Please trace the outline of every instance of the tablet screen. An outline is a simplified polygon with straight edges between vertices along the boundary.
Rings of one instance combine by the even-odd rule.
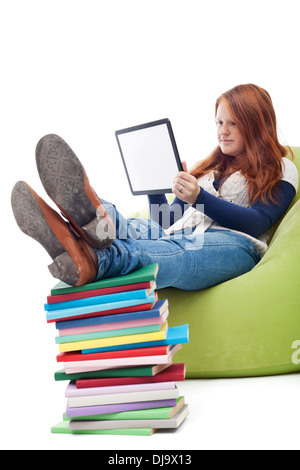
[[[167,118],[163,120],[157,121],[121,130],[116,132],[116,136],[131,190],[133,194],[154,194],[172,192],[173,181],[176,173],[182,170],[181,164],[170,122]]]

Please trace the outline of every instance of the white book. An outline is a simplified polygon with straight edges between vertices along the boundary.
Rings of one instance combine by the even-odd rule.
[[[189,410],[188,405],[184,405],[178,412],[174,417],[165,419],[143,419],[121,420],[86,420],[88,421],[80,420],[70,420],[69,425],[70,430],[90,430],[105,429],[140,428],[144,428],[169,429],[174,429],[179,427],[189,414]]]
[[[67,398],[79,396],[100,395],[104,394],[125,393],[145,391],[154,390],[171,389],[175,389],[176,383],[171,381],[169,382],[164,382],[150,383],[140,384],[118,385],[98,387],[77,388],[75,384],[69,383],[65,391],[65,397]]]
[[[146,391],[125,393],[117,394],[97,395],[78,397],[72,397],[68,399],[68,408],[77,407],[82,407],[104,405],[108,404],[129,403],[148,401],[175,399],[179,397],[179,392],[177,386],[174,389]]]

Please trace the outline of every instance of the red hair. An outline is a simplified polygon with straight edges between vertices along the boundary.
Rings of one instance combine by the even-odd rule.
[[[288,152],[293,156],[291,149],[280,144],[278,140],[276,117],[272,101],[268,92],[259,86],[251,84],[239,85],[224,93],[217,100],[215,106],[215,116],[221,101],[226,104],[233,120],[243,136],[245,144],[245,153],[244,158],[238,160],[242,163],[239,168],[234,168],[234,158],[228,158],[218,146],[205,160],[199,162],[191,172],[197,179],[212,170],[216,170],[220,177],[228,175],[238,170],[248,180],[249,198],[251,203],[258,199],[265,201],[269,199],[274,202],[276,194],[277,184],[282,177],[282,159]]]

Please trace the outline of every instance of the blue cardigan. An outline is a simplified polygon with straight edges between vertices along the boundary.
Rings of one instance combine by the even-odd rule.
[[[266,205],[260,201],[256,201],[252,206],[248,208],[234,204],[219,198],[209,193],[202,188],[198,197],[193,207],[197,205],[203,205],[204,213],[220,225],[229,229],[236,230],[248,234],[253,237],[258,238],[270,229],[284,214],[290,205],[295,195],[295,188],[288,182],[281,180],[278,184],[278,194],[276,204],[269,201]],[[170,223],[168,227],[162,225],[163,221],[167,218],[162,216],[162,209],[154,214],[159,217],[155,221],[160,224],[164,230],[177,221],[171,208],[175,204],[179,204],[182,208],[182,214],[190,206],[176,197],[170,206],[164,194],[158,195],[149,195],[148,197],[150,208],[150,218],[154,217],[151,207],[152,204],[163,206],[164,215],[168,210]],[[219,181],[215,179],[214,186],[217,191],[219,185]]]

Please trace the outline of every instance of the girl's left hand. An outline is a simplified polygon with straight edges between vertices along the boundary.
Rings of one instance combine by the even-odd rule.
[[[173,192],[179,199],[192,205],[195,203],[200,193],[200,188],[197,179],[193,176],[188,173],[186,162],[182,162],[183,171],[177,173],[174,179],[174,184],[172,190]]]

